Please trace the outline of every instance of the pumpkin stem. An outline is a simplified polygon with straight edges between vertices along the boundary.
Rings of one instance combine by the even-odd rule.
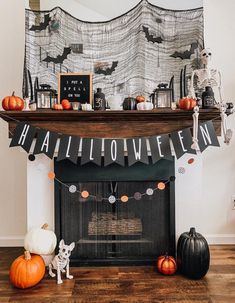
[[[15,96],[15,91],[13,91],[12,96]]]
[[[46,223],[42,225],[44,226],[40,227],[43,229],[47,229],[48,228],[48,224]]]
[[[27,260],[27,261],[31,259],[31,255],[29,251],[25,251],[24,254],[25,260]]]
[[[189,233],[192,237],[194,235],[196,234],[196,230],[195,227],[191,227]]]

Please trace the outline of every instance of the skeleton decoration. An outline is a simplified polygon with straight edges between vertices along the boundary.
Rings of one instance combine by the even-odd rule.
[[[227,105],[223,103],[221,103],[220,106],[220,112],[222,128],[222,132],[224,139],[224,144],[225,142],[228,146],[229,145],[230,141],[232,137],[233,131],[229,128],[227,126],[227,114],[225,113],[227,108]]]
[[[74,248],[75,247],[75,243],[73,242],[69,245],[65,245],[64,240],[62,239],[59,244],[59,251],[58,256],[57,254],[49,265],[49,274],[51,277],[55,277],[56,275],[55,273],[53,273],[52,269],[55,269],[57,272],[57,285],[58,284],[64,283],[63,282],[61,278],[61,272],[63,273],[66,271],[66,278],[71,279],[73,279],[73,277],[69,272],[69,262],[70,262],[69,258],[71,254],[71,252]]]
[[[193,116],[193,144],[192,143],[191,148],[197,151],[201,151],[200,150],[198,143],[198,123],[199,111],[199,107],[197,106],[194,107],[194,112],[192,116]]]
[[[221,75],[220,71],[216,69],[211,67],[211,60],[212,54],[209,48],[201,50],[200,57],[202,65],[203,63],[203,68],[199,69],[193,71],[191,80],[190,93],[191,97],[196,98],[195,94],[194,85],[196,80],[197,87],[204,90],[206,86],[214,87],[218,87],[219,97],[219,102],[217,101],[218,106],[220,110],[220,113],[222,125],[222,131],[224,138],[224,142],[229,145],[232,135],[233,131],[227,127],[227,119],[226,110],[227,106],[223,100],[222,96],[221,79]],[[193,117],[193,141],[192,148],[199,151],[198,142],[198,124],[199,108],[195,106]]]
[[[201,63],[203,64],[203,68],[199,69],[193,71],[191,79],[190,91],[190,95],[194,98],[196,99],[194,86],[196,82],[198,89],[202,89],[205,90],[205,87],[208,86],[212,87],[217,87],[219,92],[219,99],[220,97],[219,103],[217,100],[217,104],[222,102],[221,81],[221,76],[220,71],[216,69],[211,67],[211,60],[212,54],[209,48],[208,48],[201,50],[200,57]]]

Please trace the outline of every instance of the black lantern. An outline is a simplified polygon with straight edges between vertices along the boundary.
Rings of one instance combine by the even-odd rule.
[[[35,89],[35,97],[38,110],[39,109],[45,109],[52,108],[53,106],[56,102],[56,91],[52,89],[51,90],[51,86],[46,84],[42,84],[41,83],[40,88]]]
[[[158,86],[158,88],[154,90],[153,94],[151,94],[153,105],[154,103],[154,108],[171,108],[171,105],[173,101],[173,97],[174,91],[173,93],[173,88],[167,88],[168,84],[162,83],[161,82]]]

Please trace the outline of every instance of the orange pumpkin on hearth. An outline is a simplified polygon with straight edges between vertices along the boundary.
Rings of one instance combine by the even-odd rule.
[[[45,272],[45,264],[43,259],[41,256],[34,254],[31,255],[29,251],[25,251],[24,255],[19,256],[12,264],[10,270],[10,280],[13,285],[18,288],[22,288],[22,289],[31,287],[39,283],[44,276]]]
[[[14,95],[14,91],[12,94],[12,96],[6,96],[2,101],[2,106],[4,110],[9,111],[19,111],[23,110],[24,106],[24,100],[19,97]]]
[[[192,98],[186,97],[183,98],[178,101],[178,107],[181,109],[188,110],[192,110],[197,104],[196,100]]]
[[[172,275],[176,272],[177,268],[177,265],[175,259],[171,256],[166,255],[162,256],[159,256],[157,260],[157,268],[159,272],[165,275]]]

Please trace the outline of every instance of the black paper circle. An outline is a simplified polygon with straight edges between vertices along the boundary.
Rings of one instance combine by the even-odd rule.
[[[35,155],[31,154],[28,156],[29,161],[35,161]]]

